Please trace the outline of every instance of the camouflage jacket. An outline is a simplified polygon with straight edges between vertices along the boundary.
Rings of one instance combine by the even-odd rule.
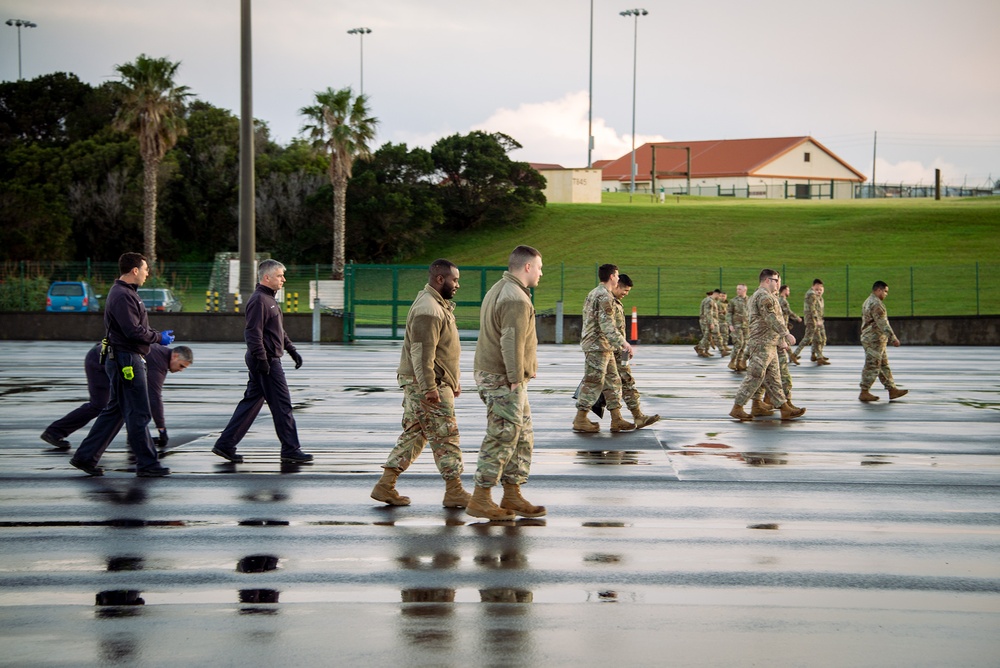
[[[864,303],[862,309],[862,315],[861,338],[863,342],[889,341],[894,342],[898,340],[889,323],[884,302],[872,293]]]
[[[798,319],[798,315],[792,311],[786,297],[782,295],[779,295],[779,305],[783,315],[786,326],[787,327],[792,316]]]
[[[585,352],[612,352],[624,348],[625,338],[616,325],[616,299],[604,285],[600,284],[589,293],[584,305],[581,342],[581,346]]]
[[[726,320],[727,324],[735,328],[747,324],[747,298],[736,295],[729,303],[727,311]]]
[[[817,325],[823,320],[824,314],[824,302],[823,297],[810,288],[805,294],[804,303],[804,319],[806,323],[813,326]]]
[[[702,325],[714,324],[715,318],[715,300],[710,296],[706,296],[702,301],[700,307],[700,313],[699,320]]]
[[[454,302],[445,299],[428,284],[416,297],[407,315],[404,339],[397,375],[414,378],[423,394],[442,384],[450,386],[454,391],[460,391],[459,369],[460,343],[454,312]]]
[[[764,287],[760,287],[749,299],[747,307],[750,328],[749,335],[749,345],[756,346],[773,346],[778,344],[781,338],[788,334],[788,330],[784,323],[777,297]]]

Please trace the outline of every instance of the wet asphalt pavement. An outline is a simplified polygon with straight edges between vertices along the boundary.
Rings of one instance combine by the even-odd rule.
[[[793,366],[794,401],[808,413],[792,423],[768,418],[743,425],[727,417],[739,379],[720,359],[698,359],[689,346],[640,346],[634,368],[646,413],[659,412],[664,420],[638,432],[615,434],[575,434],[570,431],[583,357],[577,346],[541,346],[539,377],[529,386],[537,447],[526,498],[549,507],[546,518],[489,524],[439,505],[444,488],[427,451],[397,485],[414,503],[406,508],[387,508],[367,497],[399,430],[401,394],[394,384],[399,344],[298,345],[306,363],[298,372],[286,365],[303,449],[317,456],[313,465],[282,465],[267,408],[239,448],[247,462],[232,465],[209,453],[246,384],[242,344],[193,344],[195,364],[165,381],[164,397],[171,442],[163,461],[174,473],[169,479],[138,479],[131,471],[122,433],[103,458],[105,478],[88,478],[37,437],[48,423],[85,401],[84,343],[4,342],[0,344],[0,665],[92,666],[97,665],[673,666],[887,666],[1000,666],[1000,349],[899,347],[888,352],[897,381],[911,392],[902,400],[858,403],[861,347],[830,347],[831,367]],[[472,343],[463,346],[463,393],[457,403],[469,489],[486,416],[472,384]],[[68,438],[77,446],[86,430]]]

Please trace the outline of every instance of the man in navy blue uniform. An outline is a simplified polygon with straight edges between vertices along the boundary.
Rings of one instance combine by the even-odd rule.
[[[100,362],[101,344],[97,344],[85,355],[85,368],[89,397],[88,402],[50,424],[41,435],[41,439],[59,450],[70,450],[71,444],[65,438],[84,426],[100,414],[110,401],[110,381],[104,367]],[[162,400],[162,386],[168,372],[173,373],[186,369],[193,361],[193,352],[186,346],[177,346],[172,349],[154,342],[146,359],[148,392],[152,419],[159,432],[153,443],[160,448],[166,448],[168,438]]]
[[[275,296],[285,283],[285,265],[275,260],[263,260],[258,267],[258,283],[245,308],[246,325],[244,335],[247,346],[245,361],[249,374],[246,390],[231,419],[212,449],[213,454],[235,463],[243,463],[243,456],[236,453],[236,448],[255,420],[265,401],[270,408],[275,429],[281,445],[280,461],[288,463],[304,463],[313,461],[313,456],[301,450],[288,387],[280,359],[287,350],[297,369],[302,366],[302,358],[283,329],[282,313]]]
[[[137,459],[136,474],[140,477],[160,477],[169,475],[170,470],[160,465],[157,453],[148,431],[151,415],[147,384],[146,356],[153,342],[168,345],[174,341],[172,330],[160,332],[150,328],[145,308],[137,293],[137,288],[145,282],[149,272],[147,260],[139,253],[124,253],[119,259],[120,276],[109,291],[106,301],[104,319],[110,347],[104,366],[111,384],[111,400],[100,414],[87,436],[70,460],[70,464],[92,476],[101,476],[105,472],[97,463],[124,423],[127,431],[129,447]]]

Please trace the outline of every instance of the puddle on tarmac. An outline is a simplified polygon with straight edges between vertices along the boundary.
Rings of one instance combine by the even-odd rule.
[[[652,465],[652,461],[647,459],[643,460],[640,459],[641,452],[632,450],[577,450],[575,454],[576,456],[575,463],[585,465]]]

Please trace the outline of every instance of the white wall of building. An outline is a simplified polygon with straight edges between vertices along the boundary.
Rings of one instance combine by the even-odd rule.
[[[543,192],[548,202],[557,203],[601,203],[601,169],[578,169],[539,170],[540,174],[546,178],[547,184]]]

